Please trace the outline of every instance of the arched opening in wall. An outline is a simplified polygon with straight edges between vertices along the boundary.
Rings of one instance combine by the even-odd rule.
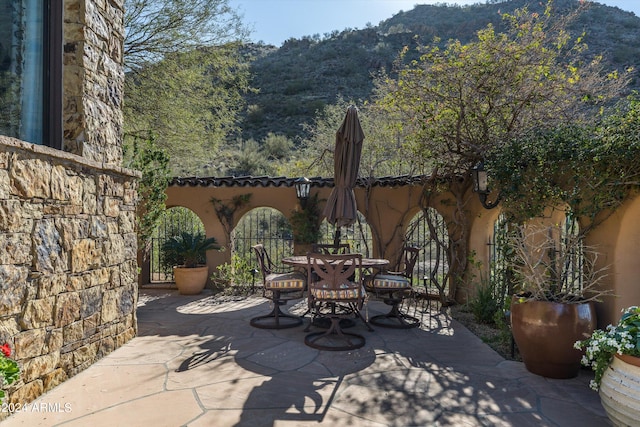
[[[357,219],[352,225],[340,228],[340,243],[348,243],[352,253],[359,253],[366,257],[372,256],[372,235],[370,227],[362,213],[358,212]],[[322,237],[318,243],[325,244],[333,244],[335,239],[336,227],[324,219],[321,224]]]
[[[259,243],[263,244],[269,256],[274,263],[279,265],[282,258],[293,255],[293,235],[290,223],[282,213],[274,208],[260,207],[247,212],[239,221],[231,234],[231,265],[229,271],[231,281],[236,285],[247,284],[242,282],[258,280],[259,275],[253,271],[258,265],[251,247]]]
[[[532,252],[540,248],[547,252],[542,260],[545,264],[551,279],[556,281],[558,287],[565,293],[581,295],[584,282],[584,246],[578,222],[574,215],[569,212],[560,220],[559,235],[555,231],[559,228],[548,226],[547,241],[541,242],[539,248],[531,248]],[[494,223],[493,237],[489,243],[490,253],[489,283],[496,297],[500,307],[503,307],[506,299],[513,295],[515,282],[514,273],[509,267],[513,262],[509,258],[514,250],[508,245],[510,229],[515,227],[508,223],[505,216],[501,214]],[[517,227],[512,232],[519,232]]]
[[[450,250],[448,230],[444,218],[433,208],[427,208],[414,216],[409,223],[405,236],[405,245],[417,247],[422,249],[414,270],[414,286],[423,291],[426,295],[437,296],[441,301],[445,301],[449,295],[449,258]]]
[[[174,207],[166,210],[162,215],[156,228],[153,233],[151,238],[150,259],[150,281],[152,284],[173,282],[173,276],[172,265],[167,265],[163,262],[162,247],[166,240],[174,236],[179,235],[184,232],[205,234],[204,226],[198,215],[186,207]]]

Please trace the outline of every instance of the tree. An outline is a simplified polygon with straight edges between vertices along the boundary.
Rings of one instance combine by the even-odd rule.
[[[166,188],[170,180],[170,176],[168,167],[169,159],[165,152],[157,147],[153,138],[150,134],[146,139],[134,139],[131,144],[125,146],[124,155],[124,166],[141,171],[142,176],[139,182],[138,193],[140,197],[140,201],[137,207],[137,225],[138,247],[145,255],[148,251],[148,245],[159,218],[165,210]]]
[[[380,101],[388,110],[399,115],[409,137],[409,143],[416,158],[426,158],[427,174],[435,170],[442,176],[467,176],[470,169],[482,159],[488,150],[532,129],[580,121],[593,117],[594,110],[620,94],[627,81],[616,74],[603,72],[599,57],[593,57],[591,62],[585,63],[579,54],[587,48],[579,38],[572,42],[565,29],[572,16],[553,18],[550,3],[543,15],[528,13],[526,9],[517,10],[513,15],[503,15],[510,25],[507,33],[496,33],[492,24],[477,32],[477,41],[464,45],[456,40],[448,42],[445,48],[430,47],[419,60],[401,69],[397,80],[388,80],[386,92]]]
[[[171,159],[171,169],[176,174],[198,174],[200,166],[214,160],[219,144],[235,129],[238,112],[244,104],[243,94],[249,89],[249,66],[240,55],[236,44],[227,44],[178,53],[167,54],[163,60],[145,66],[127,79],[124,110],[125,122],[125,144],[131,136],[138,137],[154,132],[158,146],[166,151]]]
[[[170,169],[176,174],[196,171],[204,165],[213,163],[217,146],[235,126],[237,112],[243,104],[242,94],[248,89],[248,65],[239,52],[239,44],[234,42],[245,39],[247,34],[239,15],[229,7],[229,0],[125,0],[125,28],[124,59],[127,72],[125,83],[125,100],[123,108],[125,166],[140,170],[143,174],[139,186],[138,232],[139,246],[143,250],[164,208],[165,191],[169,181]]]
[[[310,137],[301,143],[288,163],[282,165],[279,170],[280,174],[292,176],[333,176],[334,170],[334,161],[333,154],[335,147],[335,135],[343,120],[349,105],[357,105],[359,118],[365,137],[359,171],[359,175],[363,177],[369,177],[413,174],[418,172],[409,158],[409,154],[401,142],[404,138],[401,129],[393,126],[393,121],[387,112],[367,102],[348,102],[339,97],[334,104],[328,105],[321,111],[317,113],[313,124],[306,127],[305,131],[309,133]]]
[[[620,95],[628,80],[614,73],[605,73],[596,55],[588,62],[582,61],[580,55],[586,48],[580,37],[572,41],[566,30],[569,21],[576,16],[579,10],[562,17],[552,16],[552,3],[548,2],[544,14],[529,13],[526,8],[503,16],[509,25],[505,33],[497,33],[491,24],[477,32],[477,40],[464,44],[454,39],[441,48],[436,45],[425,49],[420,59],[400,68],[397,80],[388,79],[382,84],[378,104],[398,119],[397,124],[407,136],[405,143],[412,153],[413,161],[423,168],[422,173],[431,175],[433,187],[445,183],[455,198],[456,223],[450,225],[452,244],[450,265],[456,280],[460,280],[466,268],[468,231],[469,223],[465,209],[471,184],[470,171],[476,164],[484,159],[488,151],[497,149],[506,142],[537,128],[548,128],[560,123],[578,123],[590,120],[613,98]],[[450,289],[455,292],[455,282]]]
[[[124,50],[125,64],[129,70],[138,70],[148,63],[157,62],[169,54],[194,50],[200,47],[224,44],[232,41],[245,40],[249,33],[242,23],[242,16],[229,6],[229,0],[125,0],[125,35]]]

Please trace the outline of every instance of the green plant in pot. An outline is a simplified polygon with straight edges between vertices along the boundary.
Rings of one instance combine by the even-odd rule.
[[[565,226],[525,225],[514,228],[507,241],[513,251],[509,264],[514,276],[514,294],[511,305],[511,325],[514,338],[526,367],[531,372],[549,378],[571,378],[578,375],[583,353],[574,347],[575,341],[589,338],[596,326],[595,302],[610,291],[600,289],[600,283],[606,275],[607,268],[599,267],[597,251],[584,245],[580,234],[568,233]]]
[[[321,212],[319,206],[318,193],[308,198],[303,208],[292,211],[290,218],[290,222],[292,229],[294,243],[296,244],[296,253],[305,254],[310,248],[313,243],[317,243],[322,236],[322,233],[319,226],[320,222]]]
[[[181,234],[172,236],[164,242],[162,249],[163,257],[162,255],[163,264],[173,266],[174,278],[180,294],[189,295],[198,294],[204,289],[208,276],[208,268],[206,265],[206,251],[220,248],[215,238],[212,237],[208,238],[201,232],[192,233],[188,232],[182,232]]]

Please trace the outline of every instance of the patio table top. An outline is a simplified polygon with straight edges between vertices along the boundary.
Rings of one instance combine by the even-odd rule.
[[[380,258],[367,258],[363,257],[361,263],[362,261],[362,267],[367,268],[381,268],[386,266],[390,263],[388,260]],[[306,266],[308,262],[307,255],[301,256],[296,256],[285,257],[280,261],[284,264],[298,266]]]

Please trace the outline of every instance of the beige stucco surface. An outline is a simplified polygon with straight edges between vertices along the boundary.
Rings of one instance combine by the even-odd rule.
[[[610,272],[602,283],[602,287],[612,290],[613,296],[605,297],[597,306],[599,327],[603,327],[618,320],[622,309],[631,305],[640,305],[640,263],[638,259],[640,252],[640,197],[634,197],[607,218],[589,234],[586,244],[597,248],[601,255],[598,262],[601,267],[608,267]],[[395,259],[403,243],[402,238],[411,218],[425,206],[429,206],[437,210],[449,225],[455,223],[453,197],[447,193],[432,195],[427,201],[421,186],[407,185],[395,187],[357,187],[355,191],[359,210],[365,217],[371,229],[373,238],[373,256],[391,259]],[[229,236],[216,216],[211,198],[224,201],[241,194],[251,194],[250,202],[234,213],[234,225],[238,222],[244,214],[257,207],[270,207],[276,209],[288,218],[299,206],[293,187],[188,187],[172,186],[168,188],[167,207],[184,206],[194,211],[203,222],[207,236],[213,236],[225,246],[229,246]],[[494,224],[500,213],[499,207],[491,210],[483,209],[474,194],[468,194],[463,201],[469,219],[468,234],[469,258],[472,262],[462,284],[457,287],[456,300],[463,302],[473,297],[478,286],[489,271],[490,253],[489,243],[492,239]],[[215,271],[216,266],[230,261],[230,251],[217,252],[213,251],[208,254],[208,264],[211,272]],[[317,194],[322,208],[331,191],[330,187],[312,187],[311,194]],[[555,210],[545,222],[560,223],[563,219],[562,210]],[[450,236],[454,241],[458,236]]]

